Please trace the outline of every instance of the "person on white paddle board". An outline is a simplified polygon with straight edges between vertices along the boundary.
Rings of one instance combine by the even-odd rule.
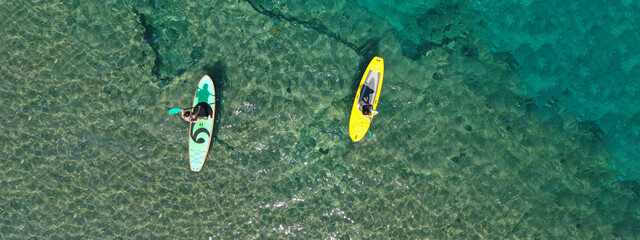
[[[211,107],[208,103],[202,102],[201,102],[194,106],[192,110],[193,112],[181,110],[181,113],[183,120],[192,123],[194,123],[199,120],[207,120],[212,117],[213,112]]]

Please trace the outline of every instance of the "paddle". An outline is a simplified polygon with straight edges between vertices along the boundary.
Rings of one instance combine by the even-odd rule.
[[[168,114],[172,115],[173,114],[181,112],[181,110],[182,110],[184,109],[175,108],[171,108],[170,110],[169,108]]]

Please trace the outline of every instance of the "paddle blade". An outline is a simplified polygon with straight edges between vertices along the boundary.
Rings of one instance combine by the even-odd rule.
[[[181,111],[181,109],[177,108],[173,108],[169,110],[168,113],[168,114],[172,115],[170,114],[174,114],[177,113]]]

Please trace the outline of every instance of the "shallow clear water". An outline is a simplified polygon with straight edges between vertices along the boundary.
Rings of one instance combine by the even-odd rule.
[[[461,13],[465,6],[426,2],[417,6],[424,14],[403,14],[403,6],[391,4],[381,7],[407,19],[390,19],[365,1],[208,1],[204,2],[128,1],[51,3],[39,1],[0,2],[0,35],[0,102],[4,108],[0,130],[0,202],[0,239],[45,238],[62,239],[89,238],[269,239],[274,238],[319,239],[394,239],[559,238],[638,238],[638,188],[634,181],[619,182],[617,172],[609,168],[611,156],[591,124],[576,121],[576,112],[556,102],[541,104],[522,94],[523,84],[511,54],[494,51],[490,39],[482,39]],[[190,106],[197,81],[206,73],[215,81],[217,93],[215,137],[202,171],[195,174],[188,169],[187,123],[166,113],[169,108]],[[350,108],[360,76],[373,55],[385,58],[385,78],[377,116],[371,126],[372,135],[357,143],[351,142],[347,133]],[[554,121],[540,121],[540,109],[553,116]],[[406,22],[429,22],[414,26]]]

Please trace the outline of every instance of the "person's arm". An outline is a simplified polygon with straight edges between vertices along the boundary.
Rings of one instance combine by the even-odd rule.
[[[372,116],[374,116],[380,112],[373,110],[371,112]]]

